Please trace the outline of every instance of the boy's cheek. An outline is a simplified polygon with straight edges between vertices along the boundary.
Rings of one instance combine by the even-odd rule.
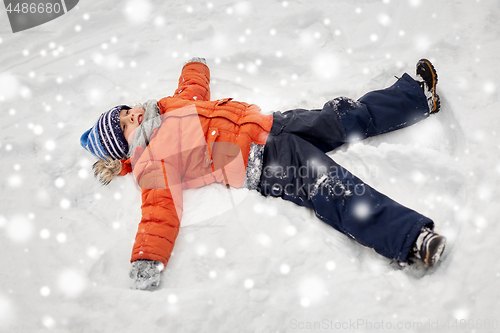
[[[144,114],[145,112],[146,111],[140,108],[136,107],[131,109],[130,110],[129,112],[137,114]]]
[[[133,129],[127,137],[126,135],[126,139],[129,144],[131,144],[133,140],[135,135],[136,129]]]

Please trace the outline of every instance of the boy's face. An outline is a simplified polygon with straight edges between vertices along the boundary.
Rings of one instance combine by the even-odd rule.
[[[145,110],[138,108],[133,108],[128,110],[123,108],[120,112],[120,123],[124,136],[130,145],[134,137],[135,131],[142,122],[144,117]]]

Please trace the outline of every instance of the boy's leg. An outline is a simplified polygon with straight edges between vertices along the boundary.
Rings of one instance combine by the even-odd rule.
[[[340,115],[344,127],[346,132],[358,139],[362,139],[392,131],[412,125],[428,117],[429,115],[429,108],[425,94],[419,83],[405,73],[397,82],[390,87],[382,90],[373,91],[366,94],[357,101],[363,106],[356,109]]]
[[[425,226],[433,227],[433,222],[428,218],[408,208],[401,205],[375,190],[344,169],[312,144],[295,135],[284,133],[276,136],[269,136],[264,153],[264,165],[259,189],[262,194],[277,197],[314,209],[318,218],[362,244],[372,248],[385,257],[402,261],[406,261],[408,254],[420,231]]]
[[[388,88],[367,93],[357,101],[343,97],[337,98],[327,102],[321,110],[306,110],[300,109],[283,112],[275,112],[273,122],[272,135],[277,135],[281,133],[291,133],[299,136],[325,152],[332,150],[347,142],[358,140],[406,127],[426,118],[429,114],[429,108],[426,97],[419,83],[405,73],[395,84]]]

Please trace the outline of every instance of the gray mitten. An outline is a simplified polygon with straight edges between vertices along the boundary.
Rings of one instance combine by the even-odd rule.
[[[185,65],[191,62],[200,62],[206,65],[206,61],[205,58],[199,57],[193,57],[184,64]]]
[[[159,286],[160,282],[160,273],[163,269],[163,264],[157,261],[140,259],[132,262],[132,266],[129,274],[130,278],[134,280],[131,285],[131,289],[150,290],[155,290]]]

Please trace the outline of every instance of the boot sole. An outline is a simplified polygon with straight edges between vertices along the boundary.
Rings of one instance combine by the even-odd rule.
[[[424,63],[430,70],[432,78],[432,89],[434,106],[430,113],[435,113],[439,111],[440,107],[440,99],[435,90],[436,90],[436,86],[438,81],[438,76],[434,66],[433,65],[429,60],[425,59],[421,59],[420,61],[419,59],[419,64]]]
[[[446,238],[440,236],[436,238],[435,238],[429,246],[424,262],[426,264],[430,267],[434,266],[439,260],[441,256],[444,251],[446,243]]]

